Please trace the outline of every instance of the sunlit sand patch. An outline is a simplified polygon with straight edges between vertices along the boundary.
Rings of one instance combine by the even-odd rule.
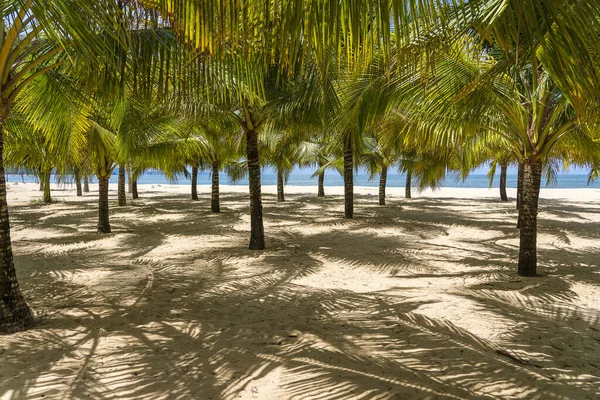
[[[236,379],[224,389],[222,400],[231,400],[235,399],[248,400],[262,399],[269,400],[278,400],[286,397],[285,392],[282,387],[282,380],[284,376],[288,375],[289,371],[285,368],[281,366],[271,366],[269,362],[265,362],[262,366],[249,373],[249,374]],[[223,376],[224,381],[230,381],[232,377]],[[220,375],[226,375],[226,371],[220,371]]]
[[[161,258],[178,259],[187,258],[194,254],[210,249],[225,248],[233,246],[239,241],[236,238],[217,235],[196,235],[192,236],[186,235],[168,235],[163,240],[161,244],[155,247],[143,256],[144,259]]]
[[[92,210],[78,209],[73,209],[72,207],[68,207],[64,209],[61,209],[56,208],[46,215],[39,218],[39,221],[50,220],[58,220],[61,218],[65,218],[70,221],[76,221],[77,217],[86,216],[94,217],[94,214]]]
[[[49,275],[56,279],[68,281],[78,285],[94,287],[111,275],[113,273],[110,269],[96,268],[89,268],[87,269],[83,269],[64,271],[50,271]]]
[[[347,290],[359,293],[365,293],[386,290],[396,286],[396,280],[389,274],[377,272],[370,268],[360,265],[350,265],[346,262],[340,261],[326,260],[318,255],[314,257],[324,263],[314,273],[291,281],[291,283],[318,288]]]
[[[122,255],[126,255],[130,254],[129,249],[126,248],[124,242],[133,237],[133,235],[127,234],[118,234],[106,237],[99,236],[95,237],[91,237],[86,241],[80,241],[73,243],[63,243],[49,245],[45,245],[39,252],[43,254],[54,255],[66,254],[70,252],[91,251],[95,249],[101,250],[123,248],[123,252]]]
[[[509,339],[516,329],[523,329],[527,327],[525,323],[509,319],[491,311],[487,310],[478,302],[463,297],[450,294],[439,293],[430,297],[423,297],[423,300],[428,303],[422,305],[417,309],[414,312],[435,320],[446,320],[472,334],[479,337],[487,340],[498,341],[505,339]]]
[[[598,311],[599,322],[600,324],[600,288],[598,285],[594,285],[590,283],[585,283],[581,282],[571,281],[571,285],[570,289],[577,294],[577,298],[572,299],[574,305],[584,308],[592,309]]]
[[[11,227],[11,238],[14,242],[19,241],[40,241],[48,239],[56,238],[71,237],[72,233],[64,232],[59,230],[44,228],[23,228],[18,226],[14,227]]]
[[[160,214],[156,214],[151,216],[145,216],[145,219],[150,222],[162,222],[171,221],[169,222],[183,221],[187,219],[189,217],[185,214],[179,213],[174,213],[170,214],[168,213]]]

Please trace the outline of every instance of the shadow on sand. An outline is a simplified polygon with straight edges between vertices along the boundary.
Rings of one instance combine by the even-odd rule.
[[[19,207],[11,210],[16,261],[22,287],[40,322],[29,332],[0,337],[0,395],[1,399],[66,398],[165,399],[473,399],[478,398],[597,399],[600,395],[600,310],[586,305],[578,290],[589,287],[599,294],[597,248],[573,247],[574,237],[597,241],[600,237],[600,223],[584,215],[600,212],[600,207],[581,208],[552,201],[543,202],[540,225],[542,278],[519,278],[514,274],[518,240],[513,205],[484,200],[430,199],[391,201],[384,207],[376,206],[371,198],[359,198],[355,220],[343,220],[343,202],[338,196],[319,199],[291,195],[287,203],[277,204],[272,196],[265,196],[265,215],[268,249],[263,252],[246,251],[249,220],[245,196],[223,195],[221,215],[211,214],[207,195],[195,203],[182,196],[143,192],[143,198],[126,207],[111,209],[112,235],[95,235],[96,202],[92,194],[81,201]]]

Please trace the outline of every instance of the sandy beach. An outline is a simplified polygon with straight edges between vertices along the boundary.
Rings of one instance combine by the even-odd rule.
[[[343,219],[343,187],[326,187],[327,198],[316,198],[316,187],[286,187],[286,203],[276,203],[275,186],[263,186],[267,250],[258,252],[248,251],[249,221],[246,185],[222,185],[221,214],[210,214],[210,186],[199,186],[200,201],[192,201],[185,185],[139,185],[140,198],[123,207],[116,206],[116,185],[110,185],[112,235],[97,235],[97,184],[82,197],[76,197],[74,188],[53,186],[54,204],[42,204],[38,184],[8,183],[13,253],[21,287],[39,322],[32,331],[0,337],[0,399],[323,399],[600,399],[600,189],[542,189],[538,229],[539,277],[525,278],[516,276],[517,237],[515,201],[500,203],[497,189],[446,189],[413,193],[413,200],[403,199],[404,188],[388,188],[388,206],[377,205],[377,188],[356,187],[355,220]],[[514,188],[507,193],[514,200]]]

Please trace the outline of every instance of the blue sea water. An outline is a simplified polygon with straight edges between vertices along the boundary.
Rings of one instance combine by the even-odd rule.
[[[588,185],[588,177],[584,170],[576,170],[569,173],[558,174],[557,183],[546,186],[558,188],[600,188],[600,181],[592,182]],[[465,181],[449,176],[441,183],[440,187],[483,188],[488,188],[490,184],[485,171],[478,170],[469,175]],[[175,182],[169,180],[159,171],[148,171],[138,178],[138,184],[190,184],[190,177],[179,176]],[[311,178],[314,170],[309,168],[296,168],[290,175],[287,184],[295,186],[317,186],[317,178]],[[378,176],[371,180],[365,170],[359,170],[355,175],[355,186],[377,187],[379,183]],[[343,177],[335,170],[327,170],[325,176],[325,185],[329,187],[338,186],[343,186]],[[404,187],[406,176],[395,171],[388,171],[387,187]],[[276,172],[266,167],[262,172],[261,179],[263,185],[276,185]],[[9,174],[6,179],[11,182],[36,182],[36,178],[28,175]],[[507,178],[507,187],[516,189],[517,177],[516,170],[510,168]],[[234,183],[230,181],[227,175],[222,173],[220,177],[221,184],[240,185],[248,185],[246,179]],[[211,177],[209,172],[200,172],[198,178],[198,184],[211,184]],[[116,169],[109,182],[116,184],[118,172]],[[492,187],[499,187],[499,172],[495,177]],[[542,187],[546,187],[545,182],[542,182]]]

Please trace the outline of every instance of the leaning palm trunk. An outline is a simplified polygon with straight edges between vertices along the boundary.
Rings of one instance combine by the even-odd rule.
[[[111,233],[109,218],[109,202],[108,198],[109,180],[109,176],[103,176],[99,178],[99,211],[98,226],[97,233]]]
[[[318,193],[317,197],[325,197],[324,184],[324,171],[323,171],[319,173],[318,178]],[[318,166],[321,167],[321,165]]]
[[[89,185],[89,179],[87,175],[84,175],[83,180],[83,192],[88,193],[90,192]]]
[[[412,171],[408,170],[406,175],[405,192],[405,198],[411,199],[412,177]]]
[[[0,116],[0,333],[10,333],[27,329],[33,324],[33,316],[20,290],[14,265],[10,233],[9,217],[7,203],[5,174],[3,162],[3,130],[4,118]]]
[[[192,200],[198,200],[197,187],[198,167],[199,166],[193,165],[192,168],[191,189],[191,194]]]
[[[537,252],[536,248],[537,240],[537,218],[542,166],[540,160],[526,160],[523,166],[523,180],[522,195],[520,217],[520,245],[518,267],[518,274],[522,276],[534,276],[537,272]]]
[[[212,167],[212,179],[211,202],[211,211],[214,213],[220,213],[220,206],[219,183],[219,162],[213,162]]]
[[[505,164],[501,164],[500,185],[500,193],[501,201],[505,202],[508,201],[507,193],[506,191],[507,171],[507,165]]]
[[[44,186],[43,191],[44,189],[43,199],[44,203],[50,203],[52,202],[51,193],[50,181],[51,175],[51,171],[48,171],[43,174]]]
[[[137,199],[139,198],[137,184],[137,178],[133,178],[132,183],[132,199]]]
[[[118,183],[118,205],[121,206],[126,206],[126,198],[125,185],[126,173],[124,164],[119,166]]]
[[[379,205],[385,205],[386,203],[386,193],[387,173],[387,169],[389,168],[385,165],[383,165],[382,168],[380,175],[379,192]]]
[[[265,243],[261,194],[261,182],[258,147],[258,133],[254,130],[248,130],[246,133],[247,160],[249,176],[250,207],[251,221],[251,235],[249,249],[254,250],[261,250],[265,248]]]
[[[354,202],[353,185],[353,150],[352,145],[351,138],[346,138],[344,149],[344,185],[345,207],[345,219],[352,219],[353,217]]]
[[[285,201],[284,188],[284,178],[283,171],[278,166],[277,171],[277,202],[283,202]]]
[[[521,161],[518,166],[518,172],[517,193],[517,197],[516,206],[518,211],[517,224],[517,228],[520,228],[521,224],[521,209],[523,193],[524,173],[524,165]]]

